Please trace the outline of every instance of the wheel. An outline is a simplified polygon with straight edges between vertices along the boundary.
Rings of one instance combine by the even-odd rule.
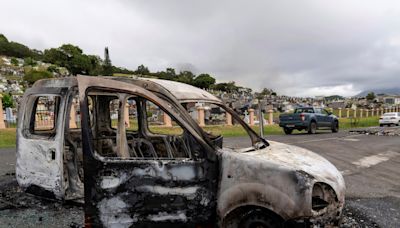
[[[289,128],[284,128],[284,131],[286,135],[290,135],[292,133],[293,129]]]
[[[332,131],[333,133],[337,133],[339,129],[339,125],[338,121],[334,121],[332,125]]]
[[[249,228],[276,228],[283,227],[283,225],[281,221],[275,216],[271,214],[266,213],[260,209],[254,209],[245,214],[240,221],[238,227]]]
[[[383,127],[385,125],[381,124],[380,123],[380,127]]]
[[[315,134],[317,129],[317,125],[316,122],[312,121],[314,122],[311,122],[308,129],[308,133],[311,134]]]

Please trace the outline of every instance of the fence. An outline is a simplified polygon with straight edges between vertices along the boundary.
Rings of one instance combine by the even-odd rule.
[[[348,108],[342,109],[335,109],[327,108],[327,110],[331,112],[339,118],[347,118],[351,123],[356,122],[361,118],[376,117],[388,112],[400,112],[400,105],[387,108],[363,109],[352,109]],[[194,119],[196,119],[200,126],[213,125],[213,124],[229,126],[233,125],[234,121],[232,120],[232,116],[228,113],[223,112],[219,118],[212,117],[219,121],[211,121],[210,115],[206,115],[206,111],[204,107],[200,106],[196,108],[196,115],[192,115]],[[54,126],[54,112],[47,109],[45,110],[37,110],[35,117],[35,129],[52,129]],[[0,114],[0,129],[9,128],[15,128],[17,125],[17,120],[14,113],[11,115],[7,111]],[[249,109],[243,118],[250,126],[259,125],[259,115],[255,109]],[[279,112],[274,112],[269,110],[263,114],[264,122],[269,125],[278,123],[279,119]],[[79,107],[74,106],[71,110],[70,127],[80,127],[80,117],[77,111],[79,111]],[[157,119],[161,126],[165,126],[167,127],[172,126],[171,118],[163,113],[161,113]],[[1,99],[1,94],[0,97],[0,110],[2,110]],[[126,122],[130,123],[128,114]],[[129,105],[125,108],[129,109]]]

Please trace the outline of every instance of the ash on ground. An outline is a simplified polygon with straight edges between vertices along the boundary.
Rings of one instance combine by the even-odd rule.
[[[39,197],[23,192],[18,185],[13,174],[0,177],[0,227],[28,227],[67,227],[71,228],[84,227],[84,218],[83,205],[73,204]],[[369,219],[359,210],[351,204],[347,203],[343,211],[343,215],[342,222],[340,226],[346,228],[353,227],[351,228],[380,227]]]
[[[15,228],[24,227],[74,227],[83,227],[84,219],[83,205],[75,204],[42,198],[23,192],[19,187],[14,177],[10,178],[4,178],[4,175],[0,180],[0,227],[17,227]]]

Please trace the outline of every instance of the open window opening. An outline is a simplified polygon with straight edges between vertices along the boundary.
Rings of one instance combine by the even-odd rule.
[[[182,104],[196,122],[197,121],[216,147],[223,148],[223,147],[232,149],[238,151],[250,151],[255,149],[260,140],[257,134],[248,126],[244,122],[241,118],[245,118],[246,117],[241,117],[225,106],[221,104],[202,102],[187,102]],[[264,145],[264,142],[260,143]]]
[[[27,116],[25,119],[26,120],[24,129],[24,133],[25,137],[29,138],[33,138],[50,139],[54,138],[57,132],[57,119],[60,107],[60,103],[61,99],[59,95],[35,95],[30,97],[28,103],[33,105],[27,107],[28,110],[25,112]]]
[[[94,108],[93,116],[91,121],[92,139],[93,148],[98,155],[112,159],[191,159],[196,156],[199,156],[201,152],[200,146],[195,143],[193,137],[178,123],[174,120],[174,117],[167,113],[158,105],[143,97],[122,93],[109,93],[92,91],[89,92]]]

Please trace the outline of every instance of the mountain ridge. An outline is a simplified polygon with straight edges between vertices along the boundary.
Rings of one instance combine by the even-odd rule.
[[[368,93],[373,92],[374,92],[375,95],[381,94],[390,95],[400,95],[400,87],[394,88],[376,89],[365,90],[354,96],[355,97],[364,97],[368,95]]]

